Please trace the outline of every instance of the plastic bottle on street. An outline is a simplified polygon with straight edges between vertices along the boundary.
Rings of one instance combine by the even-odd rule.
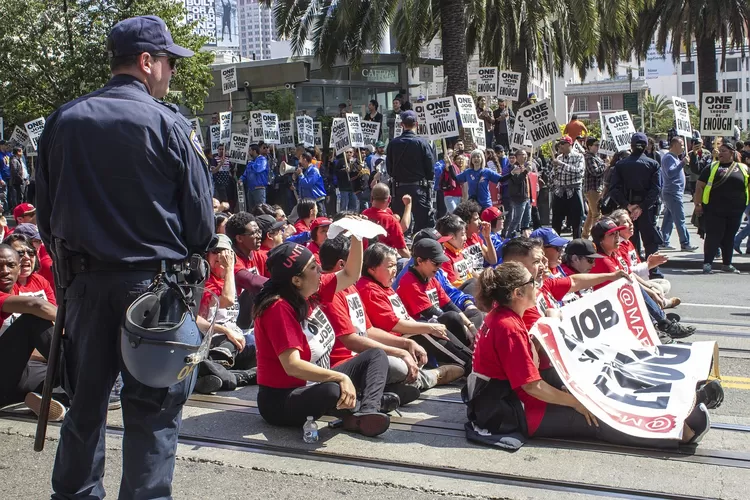
[[[318,441],[319,437],[317,424],[312,416],[308,416],[307,420],[303,426],[303,438],[306,443],[314,443]]]

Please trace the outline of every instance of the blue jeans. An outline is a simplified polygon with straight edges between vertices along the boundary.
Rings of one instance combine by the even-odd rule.
[[[656,302],[641,288],[643,299],[650,317],[653,321],[657,321],[666,319],[666,315]]]
[[[447,211],[447,212],[452,214],[462,199],[461,197],[451,196],[445,196],[444,198]]]
[[[343,211],[347,210],[357,212],[359,211],[359,201],[355,193],[350,191],[340,191],[340,210]]]
[[[266,188],[259,188],[257,189],[252,189],[248,190],[248,194],[246,204],[246,209],[249,213],[253,207],[266,203]]]
[[[750,220],[745,225],[736,235],[734,239],[734,246],[739,247],[746,238],[750,237]],[[750,207],[749,205],[745,212],[746,216],[750,211]]]
[[[531,209],[530,200],[526,200],[522,202],[511,201],[512,216],[508,234],[519,233],[522,229],[530,227],[531,215]]]
[[[679,237],[681,247],[686,247],[690,245],[690,239],[685,219],[684,207],[682,198],[682,194],[673,194],[663,193],[662,196],[665,210],[661,230],[665,246],[669,244],[669,239],[673,229],[673,225],[676,226]]]

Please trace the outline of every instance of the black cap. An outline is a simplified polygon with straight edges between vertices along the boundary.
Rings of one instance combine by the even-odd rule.
[[[437,241],[433,239],[425,237],[415,243],[412,248],[412,255],[416,258],[428,259],[438,264],[446,263],[450,260],[445,254],[442,245]]]
[[[565,251],[566,255],[573,256],[573,255],[592,258],[604,258],[604,256],[597,253],[595,246],[590,240],[579,238],[573,240],[566,245]]]
[[[417,122],[417,115],[414,111],[410,110],[408,110],[401,113],[400,117],[403,123],[410,126],[411,125]]]
[[[635,146],[635,145],[640,143],[645,145],[648,144],[648,137],[643,133],[639,132],[634,134],[631,137],[631,146]]]
[[[594,225],[591,230],[591,236],[594,241],[597,242],[599,241],[606,235],[626,229],[626,226],[617,225],[617,224],[613,219],[609,218],[603,218]]]
[[[107,46],[110,58],[124,56],[140,54],[145,52],[152,53],[165,52],[174,57],[182,58],[194,56],[193,51],[175,44],[165,22],[157,16],[150,15],[130,18],[121,21],[114,26],[109,34]]]
[[[498,144],[494,146],[494,151],[497,152],[505,152],[505,149],[503,145]]]
[[[266,214],[256,217],[256,221],[263,234],[263,239],[270,232],[280,229],[286,225],[286,222],[282,221],[277,221],[273,216]]]
[[[287,283],[295,276],[300,275],[313,257],[312,252],[304,246],[294,243],[286,242],[268,252],[268,258],[266,264],[267,269],[270,275],[270,281],[277,284],[283,284]]]
[[[426,238],[442,243],[448,241],[453,238],[450,236],[442,236],[436,229],[432,228],[425,228],[416,233],[413,238],[413,244],[415,244],[422,239]]]

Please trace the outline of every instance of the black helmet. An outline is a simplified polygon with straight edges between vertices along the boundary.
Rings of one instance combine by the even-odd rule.
[[[172,282],[162,282],[152,291],[147,292],[136,299],[127,310],[121,332],[121,348],[122,358],[126,368],[139,382],[154,388],[166,388],[184,380],[193,374],[197,365],[207,357],[213,326],[213,314],[209,313],[202,315],[208,319],[211,326],[205,334],[199,330],[188,293],[180,286]],[[211,295],[211,299],[202,306],[216,311],[218,303],[215,296]],[[196,299],[200,303],[200,295]]]

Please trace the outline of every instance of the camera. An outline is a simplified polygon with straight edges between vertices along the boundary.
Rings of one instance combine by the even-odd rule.
[[[249,88],[250,86],[249,81],[245,81],[244,80],[243,85],[245,88]]]

